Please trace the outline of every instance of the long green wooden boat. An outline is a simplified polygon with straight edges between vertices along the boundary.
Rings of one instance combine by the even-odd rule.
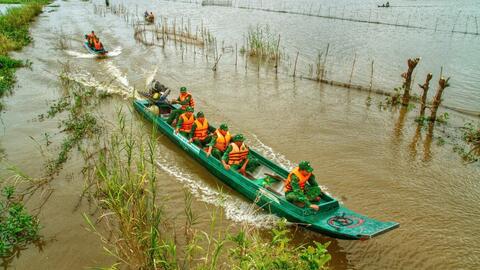
[[[289,202],[285,198],[283,192],[283,181],[275,180],[287,177],[289,172],[266,158],[254,150],[250,149],[254,157],[258,159],[261,164],[255,171],[246,177],[233,170],[225,170],[221,162],[212,156],[207,157],[205,152],[179,134],[175,134],[174,129],[165,121],[173,106],[169,104],[158,105],[160,110],[159,117],[149,110],[150,100],[136,100],[133,104],[137,111],[154,124],[156,128],[162,132],[214,175],[235,190],[254,202],[266,211],[285,218],[289,221],[303,225],[310,229],[335,238],[363,240],[368,239],[398,227],[398,222],[382,222],[356,213],[343,206],[334,198],[325,193],[318,204],[321,210],[317,212],[309,208],[303,208]]]

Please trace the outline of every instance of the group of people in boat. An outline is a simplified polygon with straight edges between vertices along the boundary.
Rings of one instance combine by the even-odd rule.
[[[377,7],[388,7],[386,8],[390,7],[390,4],[387,0],[386,4],[383,4],[380,6]]]
[[[245,143],[245,136],[242,134],[231,135],[227,123],[222,123],[217,129],[210,125],[204,113],[200,111],[194,114],[195,102],[191,93],[188,92],[186,87],[181,87],[179,97],[171,101],[172,104],[179,104],[180,108],[171,111],[167,121],[174,129],[176,134],[180,134],[196,145],[201,149],[206,151],[207,156],[211,155],[220,161],[226,170],[235,170],[247,177],[247,172],[253,172],[260,164],[258,160],[251,155],[249,148]],[[285,199],[302,207],[308,207],[318,211],[319,207],[314,203],[320,201],[322,192],[312,173],[313,169],[308,161],[301,161],[298,166],[291,171],[284,183]],[[153,93],[151,96],[154,102],[161,97],[160,93]]]
[[[152,13],[154,12],[148,12],[147,9],[144,13],[144,17],[146,21],[153,22],[154,22],[155,18],[154,14]]]
[[[88,46],[96,51],[98,51],[100,52],[105,50],[103,45],[99,38],[98,38],[93,30],[92,30],[90,34],[86,34],[85,37],[88,43]]]

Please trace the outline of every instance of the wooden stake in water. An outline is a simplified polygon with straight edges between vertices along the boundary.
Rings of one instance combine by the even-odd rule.
[[[235,44],[235,68],[237,68],[237,64],[238,50],[237,44]]]
[[[412,75],[413,71],[419,62],[421,58],[417,58],[413,59],[408,59],[407,64],[408,64],[408,68],[407,72],[406,72],[401,75],[404,79],[405,80],[403,85],[404,91],[403,97],[402,100],[402,105],[404,106],[408,106],[410,98],[410,94],[412,79]]]
[[[353,75],[356,62],[357,54],[355,53],[353,62],[350,76],[349,81],[349,85],[351,85]]]
[[[478,29],[478,25],[477,16],[475,16],[476,28],[476,32],[477,36],[479,33]]]
[[[299,53],[297,50],[297,54],[295,60],[294,69],[293,76],[295,79],[296,75],[296,71],[297,63],[299,55]]]
[[[420,118],[423,118],[424,116],[427,105],[426,103],[428,90],[429,90],[429,83],[433,76],[432,73],[429,73],[426,78],[426,80],[424,84],[423,85],[419,84],[419,87],[423,89],[423,93],[421,99],[421,105],[420,114]]]
[[[370,80],[369,91],[371,91],[373,86],[373,82],[374,68],[374,60],[372,60],[371,67],[371,75]]]
[[[278,68],[280,55],[279,54],[279,46],[281,37],[279,33],[279,35],[278,40],[276,48],[275,66],[275,73],[278,74]]]
[[[449,86],[448,82],[450,78],[447,78],[441,77],[439,81],[439,85],[437,91],[437,92],[433,100],[432,105],[431,111],[431,115],[429,120],[433,122],[436,121],[436,116],[438,108],[442,100],[442,95],[445,88]]]

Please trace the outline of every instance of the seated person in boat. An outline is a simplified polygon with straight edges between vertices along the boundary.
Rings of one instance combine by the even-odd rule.
[[[147,18],[149,16],[149,12],[146,10],[144,13],[144,17]]]
[[[211,139],[208,145],[207,156],[211,154],[216,158],[220,161],[225,151],[231,140],[231,136],[228,130],[228,125],[224,123],[220,125],[220,126],[212,135]]]
[[[246,172],[252,172],[260,165],[258,161],[249,155],[249,148],[245,145],[244,140],[244,136],[241,134],[236,134],[232,139],[233,142],[228,146],[223,155],[222,159],[222,163],[227,171],[231,168],[238,171],[243,175],[246,176]]]
[[[175,133],[179,133],[184,136],[188,138],[191,131],[192,125],[194,124],[195,118],[193,114],[194,110],[192,107],[188,106],[186,109],[185,113],[181,114],[178,119],[176,126]]]
[[[318,211],[319,209],[318,205],[315,204],[311,204],[311,202],[316,202],[320,201],[321,190],[316,181],[315,182],[315,177],[312,173],[313,169],[308,161],[301,161],[298,167],[294,168],[290,173],[285,181],[284,188],[285,196],[287,200],[293,203],[301,205],[302,207],[306,206]]]
[[[168,119],[167,118],[167,123],[171,125],[173,121],[177,119],[179,115],[183,114],[188,106],[194,108],[195,104],[194,100],[191,94],[188,92],[186,87],[181,87],[180,90],[180,94],[178,98],[174,100],[170,101],[174,104],[180,104],[181,108],[180,109],[172,110],[172,111]]]
[[[211,136],[208,134],[216,130],[215,129],[215,128],[209,125],[208,121],[205,117],[203,112],[199,111],[196,116],[196,119],[193,124],[189,135],[189,140],[190,144],[191,142],[195,143],[198,147],[202,149],[210,142]]]
[[[94,44],[94,39],[96,39],[97,38],[94,31],[92,30],[90,34],[86,35],[86,38],[89,46],[93,48]]]
[[[103,44],[101,43],[99,38],[98,37],[94,39],[94,49],[97,51],[103,51],[104,49]]]

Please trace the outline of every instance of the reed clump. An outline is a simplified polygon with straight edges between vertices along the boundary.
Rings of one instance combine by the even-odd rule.
[[[280,54],[279,41],[280,37],[270,29],[269,25],[258,25],[255,27],[250,27],[247,34],[246,46],[242,47],[240,50],[241,53],[245,53],[251,57],[255,57],[262,60],[275,60],[280,58]]]
[[[39,233],[40,228],[38,219],[27,211],[22,201],[22,197],[17,195],[16,191],[14,186],[6,186],[1,190],[0,197],[0,256],[3,260],[14,257],[14,255],[20,251],[20,249],[40,238]]]
[[[211,216],[209,233],[197,228],[199,217],[192,209],[193,201],[192,195],[186,190],[184,204],[175,207],[184,207],[184,217],[173,216],[165,207],[168,198],[159,185],[165,185],[165,180],[158,177],[156,162],[158,137],[154,130],[151,136],[135,133],[136,127],[126,121],[126,115],[119,110],[117,127],[107,136],[98,139],[97,144],[90,153],[85,153],[86,167],[84,171],[91,201],[96,202],[101,212],[96,223],[90,216],[84,215],[91,231],[98,235],[103,242],[107,251],[118,260],[114,267],[133,269],[311,269],[322,269],[331,258],[326,249],[328,245],[316,244],[309,246],[293,247],[290,242],[289,231],[284,220],[271,231],[271,240],[263,239],[257,230],[246,226],[236,229],[219,225],[219,215],[214,212]],[[182,218],[184,222],[176,222]]]

